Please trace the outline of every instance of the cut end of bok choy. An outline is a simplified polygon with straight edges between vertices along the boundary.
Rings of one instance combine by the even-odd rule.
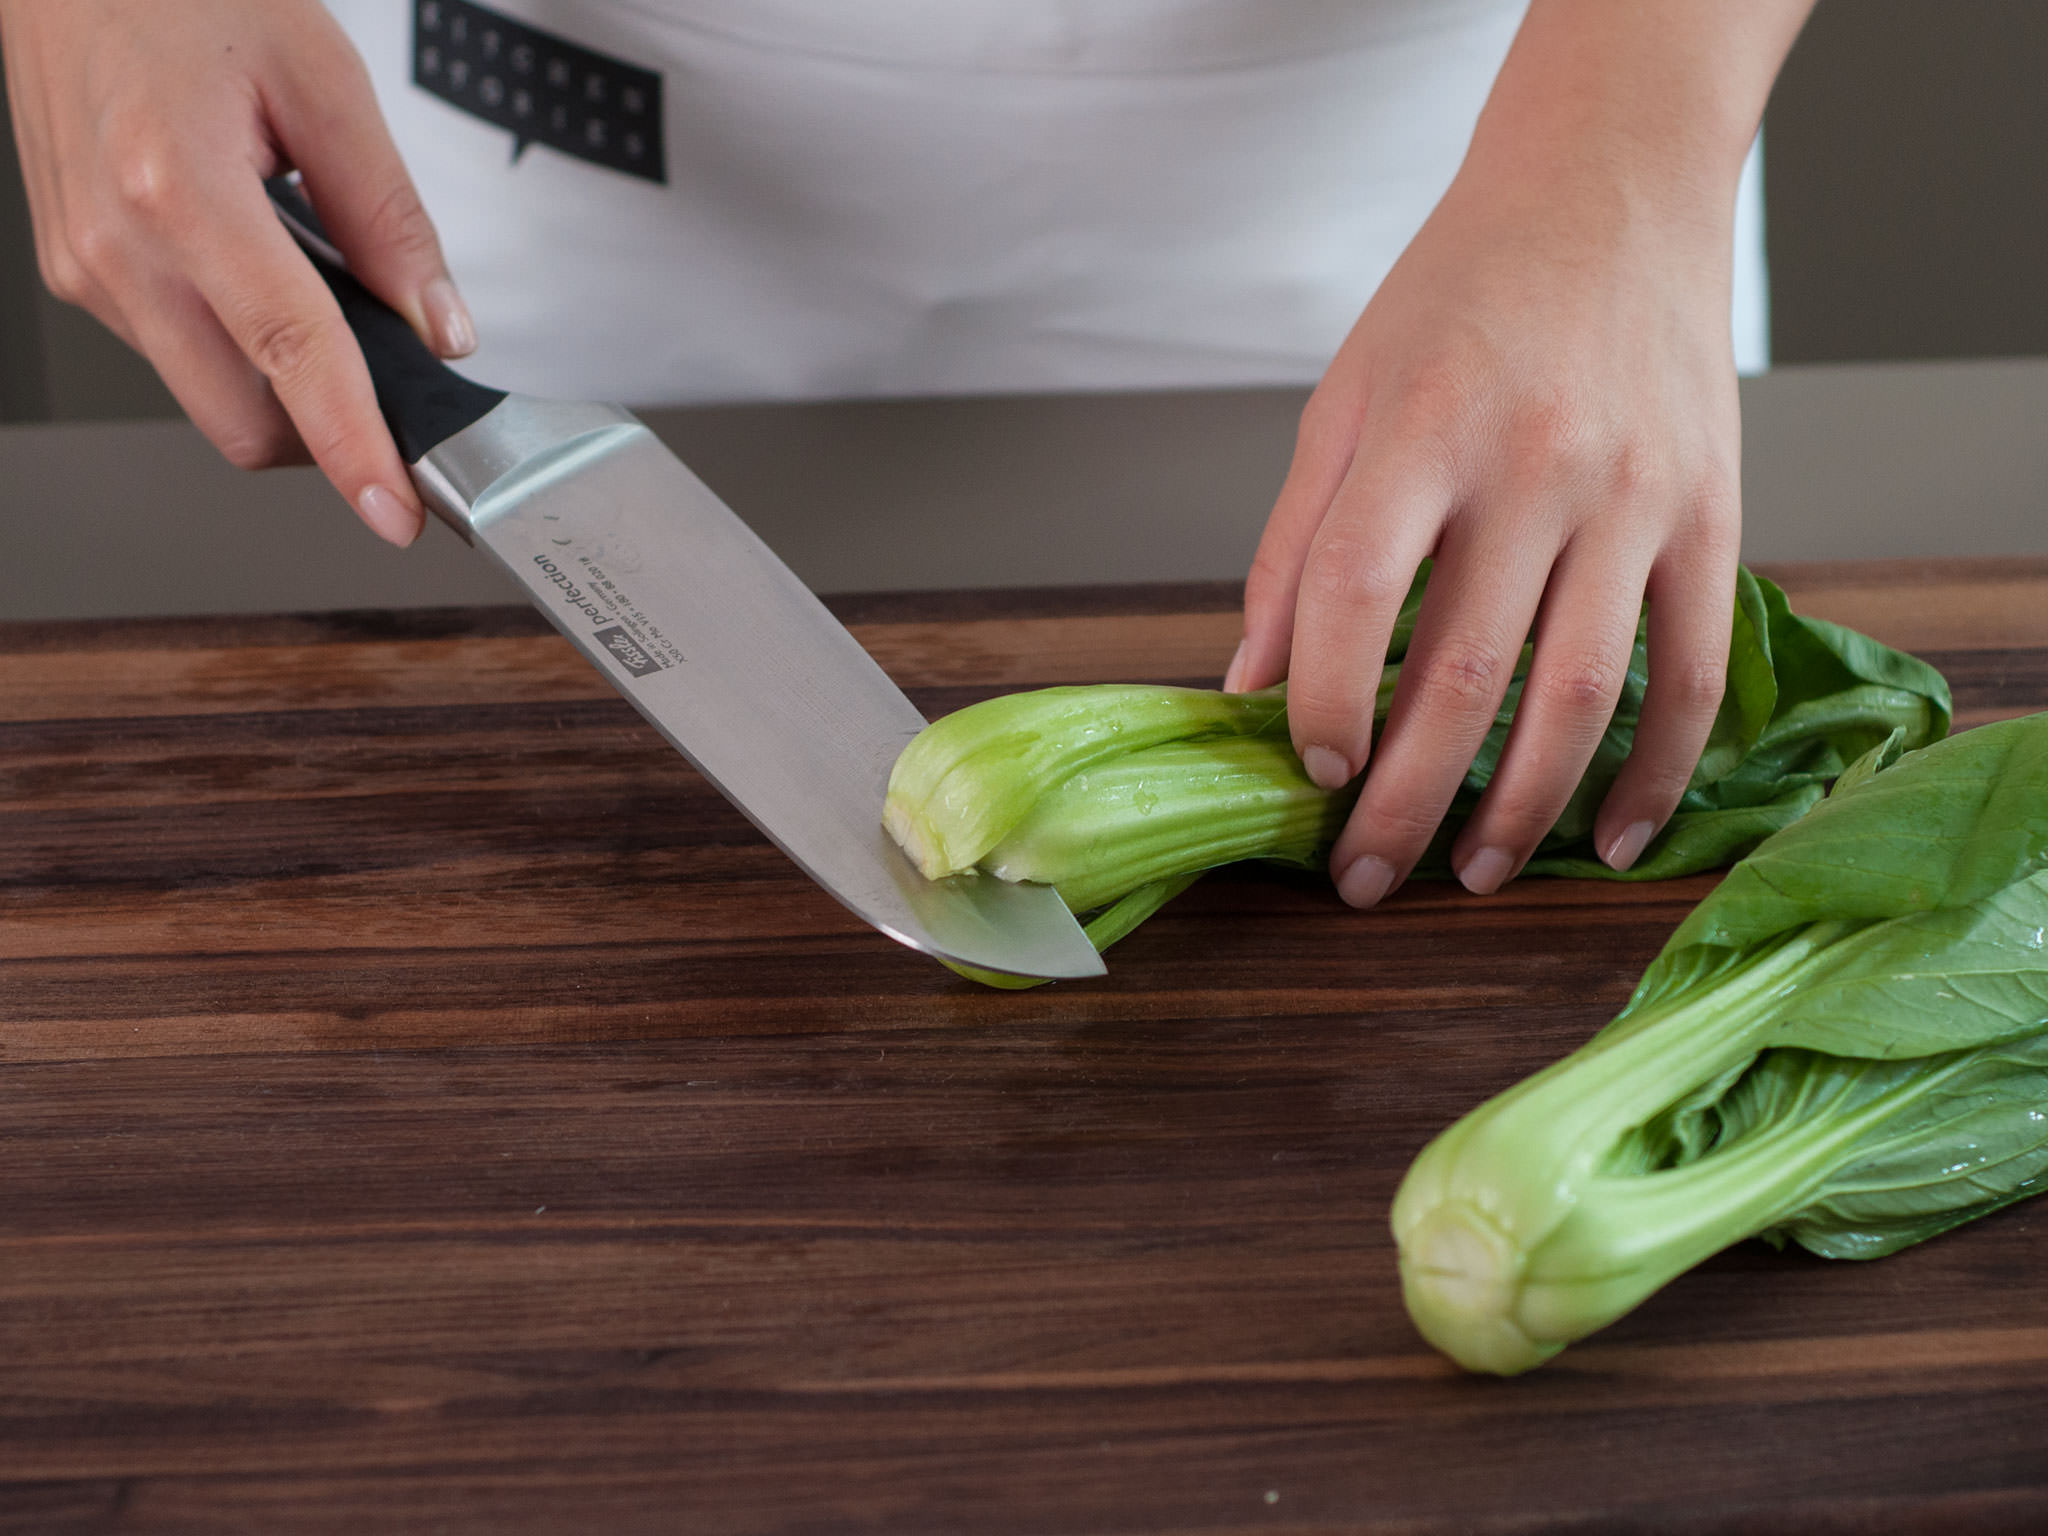
[[[1470,1371],[1515,1375],[1548,1359],[1561,1345],[1532,1338],[1515,1315],[1522,1278],[1522,1254],[1511,1237],[1494,1224],[1485,1212],[1459,1202],[1432,1207],[1410,1232],[1402,1250],[1401,1274],[1405,1306],[1424,1337]]]
[[[1899,758],[1902,732],[1854,764],[1816,811],[1756,849],[1682,924],[1615,1020],[1576,1052],[1465,1116],[1424,1148],[1402,1183],[1392,1214],[1408,1311],[1427,1340],[1471,1370],[1514,1375],[1622,1316],[1693,1265],[1749,1236],[1795,1242],[1824,1257],[1878,1257],[2048,1188],[2048,714],[1988,726]]]

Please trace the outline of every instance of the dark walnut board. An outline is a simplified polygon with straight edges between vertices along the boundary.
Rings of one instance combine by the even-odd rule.
[[[1115,951],[1107,980],[1010,995],[980,990],[873,934],[802,880],[531,615],[493,612],[0,628],[0,1531],[957,1532],[1953,1531],[2048,1528],[2048,1205],[2017,1208],[1872,1266],[1738,1248],[1543,1370],[1512,1383],[1463,1377],[1418,1342],[1401,1311],[1386,1210],[1412,1154],[1449,1119],[1572,1047],[1608,1017],[1709,878],[1645,888],[1526,880],[1490,901],[1423,884],[1360,916],[1311,879],[1236,872],[1207,880]],[[849,600],[841,611],[930,712],[1035,682],[1215,676],[1237,639],[1233,591],[1201,588]],[[1962,725],[2048,707],[2048,561],[1790,569],[1795,602],[1931,656],[1954,682]]]

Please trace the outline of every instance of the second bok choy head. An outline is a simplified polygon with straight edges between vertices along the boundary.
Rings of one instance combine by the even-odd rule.
[[[1516,1374],[1622,1315],[1688,1268],[1750,1235],[1835,1258],[1877,1258],[2048,1187],[2048,714],[1982,727],[1891,763],[1898,742],[1873,750],[1810,815],[1756,848],[1678,928],[1619,1016],[1578,1051],[1468,1114],[1425,1147],[1407,1174],[1392,1211],[1406,1302],[1422,1334],[1470,1370]]]

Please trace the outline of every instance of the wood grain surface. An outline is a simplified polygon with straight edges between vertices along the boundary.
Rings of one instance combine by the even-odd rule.
[[[980,990],[870,932],[800,878],[531,615],[489,612],[0,628],[0,1532],[1039,1532],[2004,1531],[2048,1527],[2048,1208],[2024,1205],[1869,1266],[1739,1247],[1528,1378],[1467,1379],[1420,1344],[1402,1314],[1385,1214],[1402,1171],[1432,1132],[1596,1029],[1710,878],[1645,888],[1524,880],[1492,900],[1417,884],[1369,916],[1346,911],[1320,881],[1251,871],[1212,876],[1113,952],[1108,979],[1011,995]],[[929,712],[1036,681],[1213,678],[1237,640],[1233,591],[1182,588],[848,599],[840,611]],[[1796,604],[1926,652],[1955,682],[1961,725],[2048,707],[2048,562],[1785,569]]]

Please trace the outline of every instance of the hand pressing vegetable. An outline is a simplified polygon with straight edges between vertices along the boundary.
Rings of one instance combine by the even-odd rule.
[[[891,776],[883,820],[929,879],[979,869],[1000,878],[1052,883],[1105,949],[1208,869],[1254,857],[1311,868],[1322,865],[1358,794],[1358,784],[1326,791],[1311,781],[1290,745],[1284,685],[1252,694],[1134,685],[1050,689],[987,700],[932,724],[907,746]],[[1774,584],[1740,571],[1725,699],[1679,811],[1627,872],[1612,871],[1593,852],[1594,817],[1632,746],[1646,686],[1645,625],[1640,625],[1622,697],[1577,791],[1527,869],[1535,873],[1661,879],[1724,865],[1808,811],[1851,760],[1897,732],[1907,748],[1944,736],[1951,716],[1947,686],[1934,668],[1845,628],[1794,614]],[[1445,875],[1450,845],[1490,781],[1507,738],[1529,657],[1526,646],[1514,680],[1421,869]],[[1376,719],[1385,720],[1426,586],[1426,568],[1400,612],[1379,687]],[[973,972],[979,980],[1016,985],[1017,980]]]
[[[1752,1234],[1835,1258],[1880,1257],[2048,1186],[2048,713],[1984,727],[1899,760],[1894,739],[1859,761],[1812,814],[1758,847],[1680,926],[1619,1016],[1580,1050],[1467,1115],[1423,1150],[1404,1181],[1392,1211],[1408,1310],[1425,1337],[1469,1369],[1516,1374],[1622,1315],[1689,1267]]]

